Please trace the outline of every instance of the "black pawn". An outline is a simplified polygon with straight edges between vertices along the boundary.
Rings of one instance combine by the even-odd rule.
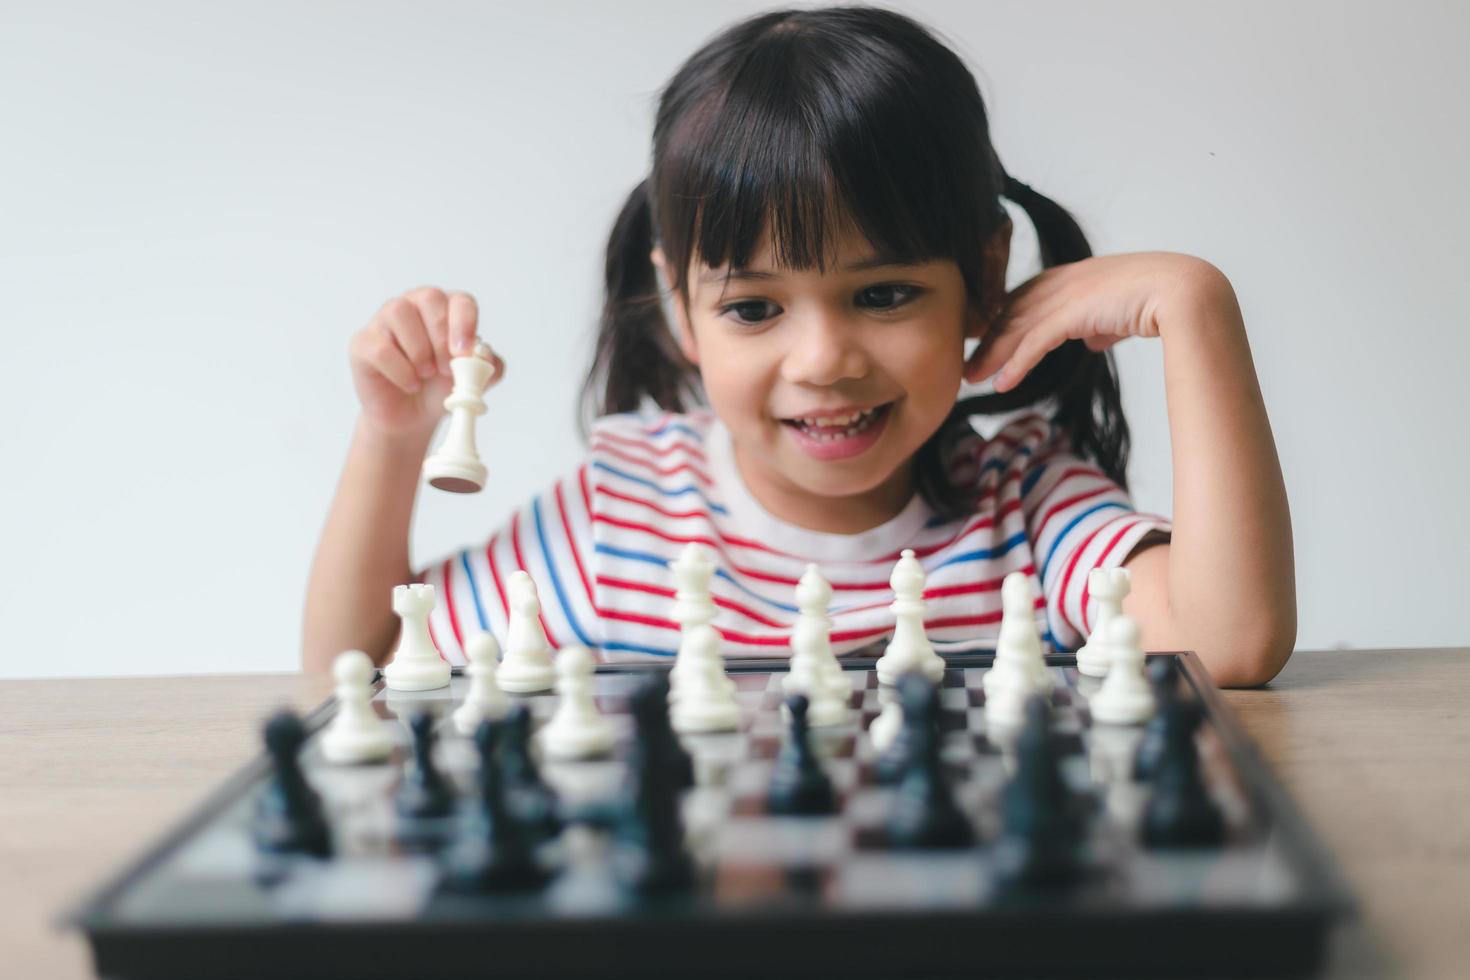
[[[636,732],[629,756],[623,808],[613,828],[623,876],[631,888],[641,893],[657,893],[685,889],[694,883],[694,866],[685,846],[680,796],[684,781],[673,765],[662,732],[668,728],[667,680],[661,684],[656,681],[638,688],[630,701]]]
[[[908,762],[898,786],[888,826],[889,839],[897,846],[912,848],[945,848],[964,847],[973,843],[974,833],[971,823],[959,807],[941,760],[941,739],[937,715],[939,708],[937,688],[921,675],[909,674],[899,680],[899,694],[904,712],[904,728],[908,733]]]
[[[1146,672],[1154,691],[1157,707],[1154,716],[1149,719],[1135,755],[1133,776],[1136,780],[1147,780],[1153,776],[1163,752],[1166,739],[1165,727],[1167,715],[1166,707],[1178,698],[1178,681],[1172,658],[1167,656],[1149,657]]]
[[[688,789],[694,787],[695,777],[692,759],[680,742],[672,728],[668,710],[650,713],[645,723],[648,727],[647,735],[651,757],[659,760],[659,765],[669,770],[678,789]],[[668,704],[669,681],[667,672],[659,671],[651,674],[645,685],[651,700],[664,699],[658,703]]]
[[[1016,772],[1002,793],[1002,832],[995,849],[997,871],[1004,882],[1015,884],[1054,884],[1072,879],[1080,868],[1080,847],[1083,828],[1080,807],[1061,774],[1061,753],[1051,730],[1051,708],[1042,696],[1034,696],[1026,703],[1023,727],[1018,739]]]
[[[548,877],[535,856],[535,830],[509,808],[498,749],[502,728],[495,721],[485,720],[476,729],[474,740],[478,750],[477,795],[464,831],[444,858],[448,879],[461,889],[490,893],[532,889],[544,883]]]
[[[1224,821],[1220,810],[1205,788],[1201,775],[1195,733],[1202,719],[1201,710],[1196,702],[1179,700],[1166,706],[1166,738],[1154,779],[1154,791],[1144,809],[1142,820],[1142,839],[1147,847],[1208,847],[1220,844],[1224,838]]]
[[[543,779],[531,750],[531,712],[524,703],[516,703],[503,720],[499,751],[509,804],[520,817],[536,828],[543,838],[555,837],[560,831],[562,823],[557,795]]]
[[[264,743],[273,763],[273,775],[258,802],[253,832],[256,843],[264,851],[274,853],[302,853],[324,858],[332,854],[331,838],[321,799],[308,783],[300,766],[300,751],[305,741],[305,728],[295,712],[285,710],[273,716],[264,727]]]
[[[897,696],[903,706],[903,721],[890,746],[878,759],[875,766],[875,777],[880,784],[893,784],[900,781],[909,768],[916,736],[916,720],[919,716],[911,713],[902,697],[901,690],[908,677],[915,677],[925,685],[926,696],[930,703],[925,706],[922,724],[930,726],[936,742],[939,734],[940,689],[920,674],[907,674],[899,679]]]
[[[794,815],[823,815],[835,812],[837,803],[834,789],[811,745],[807,714],[810,702],[804,694],[796,694],[786,700],[790,716],[788,736],[777,758],[767,795],[768,810],[772,813]]]
[[[434,733],[434,717],[430,712],[420,711],[410,719],[409,727],[413,737],[412,758],[405,778],[396,795],[397,810],[402,816],[411,820],[429,820],[447,817],[453,811],[454,799],[453,789],[433,761]]]

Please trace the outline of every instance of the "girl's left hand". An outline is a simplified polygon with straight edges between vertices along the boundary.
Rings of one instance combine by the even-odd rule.
[[[1225,278],[1216,267],[1197,257],[1172,252],[1145,252],[1090,258],[1046,269],[1009,293],[989,332],[967,360],[964,375],[973,384],[993,375],[997,393],[1014,388],[1046,354],[1068,340],[1082,340],[1091,351],[1103,351],[1127,337],[1158,337],[1168,310],[1181,309]]]

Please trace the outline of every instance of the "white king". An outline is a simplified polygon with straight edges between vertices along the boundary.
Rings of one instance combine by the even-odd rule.
[[[475,419],[486,411],[483,395],[496,370],[489,346],[477,340],[473,355],[453,358],[449,365],[454,381],[451,393],[444,401],[444,409],[450,413],[449,428],[438,449],[424,462],[422,471],[425,479],[435,488],[456,493],[471,493],[482,490],[488,471],[478,455],[475,443]]]

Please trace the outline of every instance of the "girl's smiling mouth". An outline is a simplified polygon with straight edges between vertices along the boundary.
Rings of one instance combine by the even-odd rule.
[[[816,459],[825,460],[845,459],[861,454],[877,442],[885,428],[893,402],[889,402],[864,409],[825,410],[806,415],[780,419],[781,423],[792,435],[793,440],[802,451]]]

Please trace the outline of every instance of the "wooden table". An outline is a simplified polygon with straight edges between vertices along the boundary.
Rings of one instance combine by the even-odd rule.
[[[1268,689],[1227,692],[1228,701],[1336,856],[1361,902],[1361,921],[1340,933],[1332,953],[1331,977],[1470,977],[1470,649],[1299,652]],[[0,963],[6,976],[66,978],[92,977],[89,954],[82,936],[56,927],[61,912],[175,821],[258,749],[258,721],[279,705],[313,706],[330,693],[326,681],[292,674],[221,677],[0,681],[0,932]]]

